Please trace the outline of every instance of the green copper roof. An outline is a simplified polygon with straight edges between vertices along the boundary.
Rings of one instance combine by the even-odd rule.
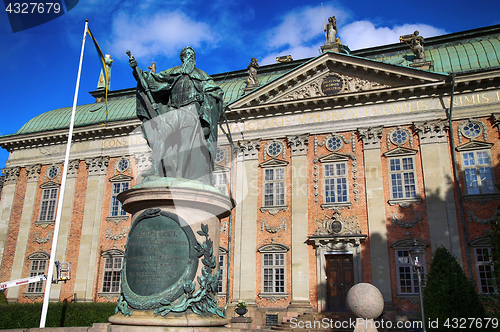
[[[41,114],[30,120],[13,135],[25,134],[50,130],[67,129],[69,126],[71,118],[72,107],[66,107],[46,112]],[[75,113],[75,127],[95,124],[104,123],[106,116],[104,102],[77,106]],[[136,102],[135,98],[128,98],[117,100],[110,100],[108,103],[108,122],[130,119],[136,117]]]
[[[240,79],[228,81],[218,82],[216,83],[224,90],[224,103],[227,104],[236,99],[240,97],[245,93],[243,91],[247,84],[246,78],[244,79]],[[259,74],[258,79],[261,86],[264,85],[282,75],[282,73],[271,73],[266,75]]]
[[[497,37],[485,40],[476,41],[426,50],[425,52],[426,60],[432,62],[431,71],[445,73],[455,73],[488,68],[500,66],[500,41]],[[413,61],[414,57],[412,53],[404,55],[378,57],[374,59],[384,62],[393,63],[397,63],[403,66],[409,66]],[[400,64],[395,60],[401,59]]]

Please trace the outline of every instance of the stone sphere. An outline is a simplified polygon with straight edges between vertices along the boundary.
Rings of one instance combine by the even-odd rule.
[[[378,317],[382,314],[384,306],[384,300],[380,291],[373,285],[366,283],[360,283],[355,285],[349,290],[346,298],[348,310],[356,316],[360,318],[369,319],[374,319]]]

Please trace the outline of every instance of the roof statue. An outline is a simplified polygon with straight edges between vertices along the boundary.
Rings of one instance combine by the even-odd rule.
[[[257,76],[257,70],[259,67],[258,63],[256,58],[252,57],[250,64],[247,67],[248,76],[247,81],[247,85],[246,89],[253,89],[258,86],[259,86],[259,84]]]
[[[108,91],[110,88],[110,81],[111,71],[111,67],[114,61],[115,60],[112,60],[110,55],[108,54],[106,54],[104,58],[105,63],[108,74]],[[98,82],[97,89],[105,89],[105,79],[104,74],[102,68],[101,70]]]
[[[329,51],[340,53],[349,54],[350,50],[347,45],[342,45],[339,37],[337,37],[337,21],[335,16],[333,16],[328,18],[328,22],[324,29],[326,40],[325,45],[321,46],[322,53]]]
[[[415,31],[412,35],[406,35],[400,36],[400,42],[405,42],[411,49],[415,55],[415,59],[420,59],[424,61],[425,61],[424,46],[424,39],[423,37],[419,35],[419,31]]]
[[[335,17],[336,16],[333,16],[328,18],[328,22],[325,27],[324,30],[326,33],[326,44],[333,44],[336,42],[337,32],[337,21]]]
[[[143,135],[152,151],[152,166],[144,175],[144,182],[163,177],[197,180],[210,186],[212,181],[213,161],[217,146],[217,124],[223,109],[223,90],[215,84],[210,76],[196,67],[196,54],[193,48],[185,46],[180,53],[181,65],[157,73],[144,71],[138,67],[135,58],[127,51],[130,58],[129,63],[133,70],[133,74],[138,83],[136,95],[137,99],[136,115],[142,122],[142,129]]]

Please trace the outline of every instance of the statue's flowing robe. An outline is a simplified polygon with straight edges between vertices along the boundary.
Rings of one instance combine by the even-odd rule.
[[[213,162],[217,147],[217,125],[223,109],[223,92],[221,88],[214,83],[210,76],[200,69],[195,68],[188,74],[181,73],[182,66],[177,66],[158,73],[143,72],[144,78],[150,90],[154,100],[159,105],[158,110],[154,110],[152,105],[143,87],[139,83],[137,93],[137,115],[140,120],[144,122],[151,120],[157,116],[180,108],[193,103],[196,105],[201,126],[206,134],[204,138],[209,152],[209,170],[213,171]],[[148,141],[150,148],[154,144],[144,131],[143,125],[143,133]],[[211,180],[211,174],[209,176]]]

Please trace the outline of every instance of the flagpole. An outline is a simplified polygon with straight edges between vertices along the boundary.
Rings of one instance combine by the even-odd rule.
[[[60,225],[66,181],[67,176],[70,152],[72,139],[76,107],[78,96],[79,87],[84,49],[88,23],[88,18],[85,21],[85,27],[83,36],[81,52],[78,72],[74,98],[70,124],[67,142],[66,151],[61,182],[61,190],[59,196],[53,234],[51,251],[48,268],[47,278],[45,287],[44,298],[39,328],[45,328],[48,305],[50,297],[51,286],[56,255],[56,251]]]

